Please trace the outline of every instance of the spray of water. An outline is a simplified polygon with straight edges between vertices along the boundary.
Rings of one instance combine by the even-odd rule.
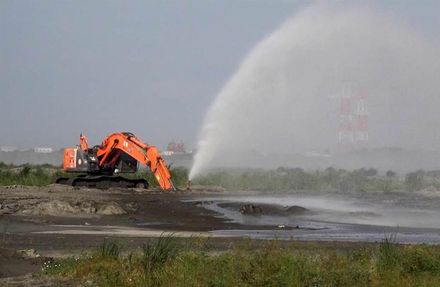
[[[438,78],[440,67],[438,48],[412,30],[366,7],[334,7],[328,4],[319,3],[312,5],[289,20],[276,31],[260,42],[244,60],[239,68],[215,99],[207,114],[199,136],[198,149],[190,175],[190,179],[211,167],[232,166],[243,167],[256,165],[268,167],[270,158],[274,160],[273,166],[283,165],[282,158],[270,155],[281,154],[304,153],[312,151],[322,151],[334,148],[337,143],[337,133],[340,122],[337,112],[338,102],[335,98],[342,94],[345,86],[357,86],[368,91],[369,125],[369,147],[440,148],[439,103],[440,82]],[[263,156],[265,162],[257,161],[258,155]]]

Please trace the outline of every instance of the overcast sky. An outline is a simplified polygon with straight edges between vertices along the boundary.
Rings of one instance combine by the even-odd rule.
[[[14,1],[0,0],[0,144],[22,147],[43,146],[62,147],[76,144],[80,132],[87,133],[92,144],[98,143],[110,132],[131,131],[147,142],[162,148],[172,139],[181,140],[193,147],[207,109],[225,82],[229,79],[244,57],[256,44],[309,2],[303,1],[68,1]],[[402,21],[435,41],[439,41],[440,14],[440,1],[413,1],[365,2]]]

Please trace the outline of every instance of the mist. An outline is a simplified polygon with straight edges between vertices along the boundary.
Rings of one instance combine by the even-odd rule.
[[[278,29],[261,41],[245,58],[237,70],[220,91],[208,111],[199,134],[198,149],[189,177],[193,178],[204,171],[217,167],[271,167],[283,165],[299,165],[294,160],[287,163],[285,159],[288,154],[331,154],[341,149],[341,119],[340,110],[341,100],[348,92],[365,94],[365,113],[368,117],[368,127],[362,140],[354,140],[349,149],[373,149],[394,147],[411,150],[437,150],[440,146],[440,127],[438,123],[438,115],[440,83],[437,79],[440,71],[439,47],[417,32],[396,20],[382,14],[373,8],[362,5],[333,5],[319,2],[311,5],[293,16]],[[363,166],[362,161],[353,164]]]

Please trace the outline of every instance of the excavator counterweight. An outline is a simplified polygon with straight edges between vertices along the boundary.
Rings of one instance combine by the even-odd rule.
[[[132,173],[138,171],[138,165],[141,164],[150,169],[162,190],[176,190],[171,178],[170,172],[159,152],[155,146],[148,145],[142,141],[133,134],[128,132],[123,132],[119,133],[114,133],[105,138],[101,145],[96,146],[89,148],[87,137],[81,134],[80,137],[80,144],[76,147],[64,149],[63,169],[67,172],[79,173],[79,176],[72,178],[63,177],[56,180],[56,183],[78,186],[82,186],[102,188],[106,188],[115,186],[120,187],[139,187],[148,188],[149,184],[144,178],[138,179],[131,179],[115,175],[121,173]]]

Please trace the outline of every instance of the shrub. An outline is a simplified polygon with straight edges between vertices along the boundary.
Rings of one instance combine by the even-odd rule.
[[[405,256],[402,256],[402,266],[403,272],[412,273],[429,272],[436,273],[440,273],[440,256],[438,252],[433,252],[427,249],[420,246],[408,246],[403,250]]]
[[[409,173],[405,176],[405,184],[408,190],[411,191],[415,191],[421,189],[423,186],[424,172],[420,170],[415,172]]]
[[[181,188],[185,187],[188,181],[188,169],[183,167],[174,167],[176,168],[171,168],[170,172],[171,172],[172,179],[176,187],[181,187]]]
[[[31,167],[27,165],[25,165],[21,170],[19,174],[19,176],[24,177],[30,176],[29,175],[31,171]]]

